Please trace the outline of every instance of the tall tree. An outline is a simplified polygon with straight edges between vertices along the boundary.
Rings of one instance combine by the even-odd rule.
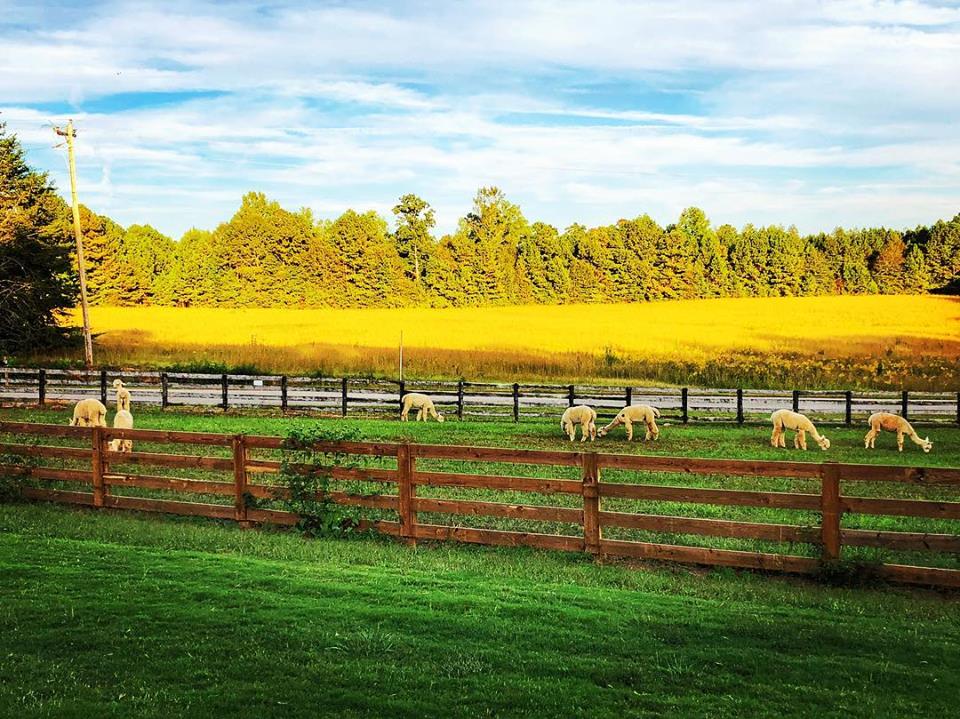
[[[433,208],[426,201],[414,194],[407,194],[402,196],[392,211],[396,218],[396,229],[393,235],[398,254],[404,264],[407,276],[419,285],[428,272],[430,256],[434,246],[434,240],[430,232],[435,225],[435,214]]]
[[[15,136],[7,133],[4,123],[0,123],[0,354],[23,352],[48,347],[63,340],[67,334],[59,327],[64,311],[76,301],[78,290],[72,260],[70,226],[66,208],[46,174],[34,171],[27,165],[22,147]]]
[[[930,278],[931,286],[938,289],[949,289],[960,293],[960,213],[948,222],[941,220],[934,224],[930,231],[926,247],[926,260]]]

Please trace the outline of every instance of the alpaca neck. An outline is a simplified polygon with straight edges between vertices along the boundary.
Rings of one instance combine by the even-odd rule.
[[[908,434],[912,442],[916,444],[921,446],[925,445],[925,441],[917,434],[915,430],[911,429],[911,430]]]

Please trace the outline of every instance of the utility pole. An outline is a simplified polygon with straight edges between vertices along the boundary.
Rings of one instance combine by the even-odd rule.
[[[85,264],[83,250],[77,189],[75,156],[73,139],[76,135],[71,118],[68,122],[65,131],[56,126],[54,130],[57,135],[66,137],[68,151],[72,201],[73,221],[77,250],[77,256],[80,284],[80,291],[83,323],[85,358],[86,369],[92,369],[93,363],[92,343],[86,289]]]

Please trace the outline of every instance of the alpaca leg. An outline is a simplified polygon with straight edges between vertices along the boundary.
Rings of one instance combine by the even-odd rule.
[[[871,430],[866,433],[864,440],[866,449],[872,448],[872,441],[875,437],[875,432],[871,427]]]
[[[897,439],[898,451],[902,452],[904,443],[904,435],[902,431],[898,430],[897,433]]]
[[[770,441],[771,446],[775,448],[779,446],[780,436],[779,428],[775,425],[773,428],[771,436]]]
[[[589,422],[580,422],[581,438],[580,442],[584,442],[587,440],[589,432]]]
[[[591,421],[589,424],[589,428],[590,440],[591,442],[595,441],[597,434],[597,428],[595,422]]]
[[[633,429],[631,420],[625,420],[624,424],[626,432],[627,441],[632,441],[633,437]]]
[[[575,427],[572,423],[564,424],[564,432],[568,437],[571,442],[574,441],[576,432]]]
[[[652,417],[649,421],[648,426],[647,438],[649,439],[652,438],[655,442],[659,437],[659,430],[655,421]]]
[[[406,422],[408,421],[408,418],[410,407],[404,404],[401,414],[401,421]]]

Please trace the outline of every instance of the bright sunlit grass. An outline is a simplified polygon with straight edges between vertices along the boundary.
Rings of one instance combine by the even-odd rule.
[[[830,296],[826,297],[718,299],[634,304],[431,309],[261,309],[141,307],[135,308],[93,307],[92,321],[102,361],[126,366],[217,361],[229,366],[252,365],[263,371],[303,372],[321,370],[389,374],[395,371],[398,342],[402,331],[410,375],[480,378],[543,377],[579,379],[626,377],[638,380],[692,382],[691,374],[701,372],[703,382],[740,380],[748,386],[775,385],[807,375],[808,383],[936,389],[935,382],[950,382],[950,368],[960,353],[960,302],[955,298],[927,296]],[[787,358],[808,358],[808,367]]]

